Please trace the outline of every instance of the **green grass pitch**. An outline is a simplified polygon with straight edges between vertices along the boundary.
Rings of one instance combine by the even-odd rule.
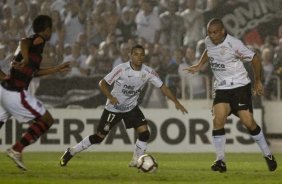
[[[84,152],[79,154],[70,161],[67,167],[60,167],[58,163],[60,157],[63,152],[26,152],[24,155],[24,161],[28,169],[27,173],[20,171],[8,157],[3,153],[0,154],[0,184],[16,183],[37,184],[63,184],[67,183],[78,184],[82,184],[86,183],[93,184],[167,184],[222,184],[282,184],[282,168],[279,164],[282,159],[282,154],[275,154],[278,164],[278,169],[274,172],[268,172],[265,161],[260,154],[234,153],[227,153],[227,165],[228,171],[225,173],[214,172],[209,169],[214,159],[214,153],[195,153],[179,154],[157,153],[150,153],[156,158],[159,165],[158,172],[151,174],[140,173],[136,168],[129,168],[128,164],[131,158],[131,153],[117,152],[113,153],[103,152]]]

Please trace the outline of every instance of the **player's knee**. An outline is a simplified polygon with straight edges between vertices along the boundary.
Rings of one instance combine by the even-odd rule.
[[[141,141],[146,142],[148,141],[150,136],[150,132],[147,130],[146,131],[139,133],[139,137],[137,138]]]
[[[223,128],[221,129],[213,130],[212,132],[212,136],[218,136],[225,135],[225,129]]]
[[[42,118],[39,118],[45,122],[50,126],[54,123],[54,120],[52,116],[49,112],[50,111],[46,111],[44,115],[40,117]]]
[[[101,137],[96,134],[92,135],[90,135],[89,138],[90,143],[93,144],[100,144],[103,140],[104,138]]]
[[[249,133],[253,136],[258,135],[261,131],[261,129],[259,125],[257,125],[255,129],[251,130],[252,129],[249,129]]]

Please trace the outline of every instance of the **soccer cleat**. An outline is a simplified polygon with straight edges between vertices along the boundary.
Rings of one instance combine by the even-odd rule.
[[[277,167],[277,163],[273,155],[269,155],[264,157],[267,163],[269,171],[275,171]]]
[[[70,161],[69,160],[74,156],[70,154],[70,148],[68,148],[63,155],[60,160],[60,166],[63,166],[61,167],[68,165],[66,164]]]
[[[23,163],[22,160],[22,154],[13,150],[14,149],[10,148],[6,150],[7,156],[14,161],[18,168],[19,168],[24,171],[28,170],[27,169]]]
[[[216,160],[212,166],[211,167],[212,170],[215,171],[220,171],[218,172],[222,173],[227,171],[227,168],[225,162],[224,162],[221,160]]]
[[[128,166],[131,167],[137,167],[137,158],[133,157]]]

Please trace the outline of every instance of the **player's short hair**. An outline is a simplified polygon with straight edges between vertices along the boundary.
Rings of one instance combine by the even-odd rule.
[[[224,28],[224,25],[221,19],[217,18],[213,18],[208,22],[207,26],[209,27],[211,25],[218,25],[222,28]]]
[[[38,33],[43,31],[48,28],[52,28],[52,18],[50,16],[44,15],[40,15],[38,16],[34,19],[32,24],[32,28],[34,32],[34,33]]]
[[[135,49],[141,49],[145,50],[143,46],[138,44],[134,46],[133,46],[131,50],[131,55]]]

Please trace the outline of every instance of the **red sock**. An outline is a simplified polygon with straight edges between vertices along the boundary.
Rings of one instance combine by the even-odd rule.
[[[18,152],[22,152],[23,148],[33,143],[42,135],[47,132],[50,127],[50,125],[46,122],[40,119],[36,122],[31,124],[30,126],[20,140],[19,142],[18,140],[12,148],[14,148],[12,149]]]

